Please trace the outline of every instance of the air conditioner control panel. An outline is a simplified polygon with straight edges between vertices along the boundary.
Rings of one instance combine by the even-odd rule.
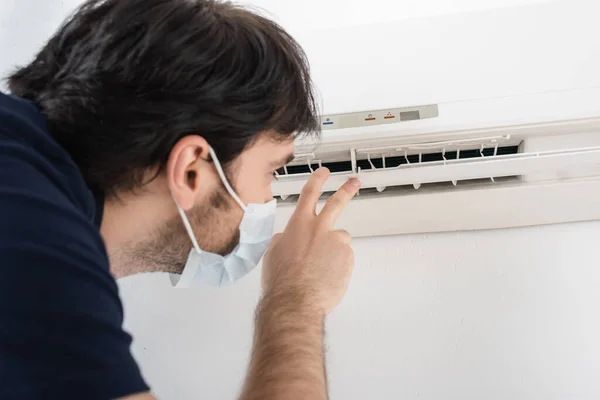
[[[424,119],[435,118],[439,116],[439,110],[438,105],[426,105],[417,107],[395,108],[366,111],[351,113],[326,115],[321,117],[321,125],[323,130],[343,129],[350,128],[380,125],[397,123],[420,120]]]

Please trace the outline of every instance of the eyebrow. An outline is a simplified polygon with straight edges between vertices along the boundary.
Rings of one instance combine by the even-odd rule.
[[[294,160],[295,158],[294,154],[292,153],[290,153],[290,154],[277,161],[272,164],[273,167],[283,167],[283,166],[288,164]]]

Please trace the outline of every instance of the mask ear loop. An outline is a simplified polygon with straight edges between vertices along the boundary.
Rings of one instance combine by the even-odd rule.
[[[211,146],[209,146],[209,152],[214,163],[216,169],[227,191],[238,204],[244,212],[248,211],[246,206],[232,188],[229,183],[227,179],[220,163],[216,155],[216,154]]]

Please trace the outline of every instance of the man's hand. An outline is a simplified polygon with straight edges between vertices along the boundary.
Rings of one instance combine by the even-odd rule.
[[[327,168],[319,168],[311,177],[303,189],[296,210],[284,232],[275,236],[272,244],[263,261],[263,289],[265,296],[290,294],[302,298],[305,302],[298,306],[310,307],[327,314],[335,308],[346,292],[351,275],[355,257],[350,246],[351,237],[348,232],[341,230],[333,230],[333,226],[345,207],[360,189],[360,182],[354,178],[350,180],[328,199],[326,204],[319,215],[316,214],[317,203],[323,186],[329,175]]]
[[[241,399],[245,400],[262,399],[308,399],[327,400],[327,387],[323,348],[323,319],[342,299],[347,289],[354,261],[353,253],[350,247],[351,236],[346,232],[333,230],[334,223],[348,203],[358,191],[360,184],[355,180],[348,181],[340,190],[330,197],[320,214],[316,215],[316,207],[324,183],[329,175],[329,170],[321,168],[312,175],[303,190],[296,210],[284,232],[276,236],[263,261],[263,298],[257,309],[255,340],[250,368]]]

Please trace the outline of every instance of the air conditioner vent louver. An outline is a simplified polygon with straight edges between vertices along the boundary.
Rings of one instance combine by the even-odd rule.
[[[383,193],[376,188],[371,188],[361,189],[359,195],[360,199],[368,199],[373,197],[388,196],[394,196],[411,195],[417,193],[424,195],[449,190],[468,190],[475,187],[482,188],[495,186],[496,187],[506,184],[513,184],[520,181],[520,176],[509,176],[496,178],[493,181],[488,178],[473,179],[467,180],[461,180],[459,185],[456,188],[451,181],[423,184],[417,192],[413,185],[388,186]],[[295,204],[298,200],[300,195],[283,196],[280,200],[281,204]],[[325,200],[335,193],[335,191],[325,191],[320,195],[320,200]]]
[[[520,138],[507,135],[463,138],[441,141],[402,143],[395,144],[377,140],[349,143],[344,146],[331,146],[311,152],[298,153],[292,163],[279,171],[277,181],[272,184],[273,194],[284,200],[299,194],[312,173],[320,166],[329,167],[331,175],[321,191],[326,194],[335,191],[351,177],[357,177],[361,180],[362,193],[375,192],[389,194],[392,187],[395,194],[401,194],[398,188],[412,187],[413,191],[449,191],[454,186],[490,184],[508,179],[536,176],[562,177],[570,165],[579,165],[579,169],[592,169],[596,167],[599,149],[595,147],[533,152],[522,152],[526,147]]]
[[[302,187],[313,171],[322,166],[329,168],[332,176],[323,189],[324,194],[332,193],[349,177],[358,176],[363,186],[362,193],[375,192],[380,193],[392,187],[396,193],[399,188],[411,187],[418,190],[425,184],[429,191],[433,186],[438,190],[445,190],[442,186],[433,184],[447,183],[456,186],[459,181],[477,181],[484,177],[478,174],[468,173],[450,177],[446,174],[431,173],[431,169],[438,171],[440,167],[460,168],[463,163],[475,163],[519,155],[520,141],[511,139],[509,135],[485,137],[438,142],[385,144],[374,142],[344,149],[325,149],[316,153],[299,153],[291,164],[277,171],[278,179],[273,186],[273,194],[284,200],[300,193]],[[499,174],[495,176],[486,176],[487,180],[494,182],[496,177],[514,177],[519,174]],[[400,174],[398,179],[389,175]],[[421,171],[426,174],[421,178]]]
[[[460,151],[425,153],[408,155],[407,157],[401,156],[385,157],[385,168],[391,168],[406,164],[426,163],[439,161],[443,161],[445,156],[446,160],[451,160],[462,159],[497,156],[515,154],[519,153],[519,146],[506,146],[494,148],[486,148],[482,151],[478,149]],[[278,174],[283,175],[290,175],[307,174],[321,166],[327,167],[333,173],[348,172],[352,172],[352,162],[350,159],[346,161],[326,162],[317,163],[311,162],[300,165],[291,165],[286,167],[286,170],[282,169],[278,170]],[[370,161],[366,159],[357,160],[357,166],[362,170],[367,170],[372,168],[371,162],[375,168],[384,168],[384,157],[370,157]]]

